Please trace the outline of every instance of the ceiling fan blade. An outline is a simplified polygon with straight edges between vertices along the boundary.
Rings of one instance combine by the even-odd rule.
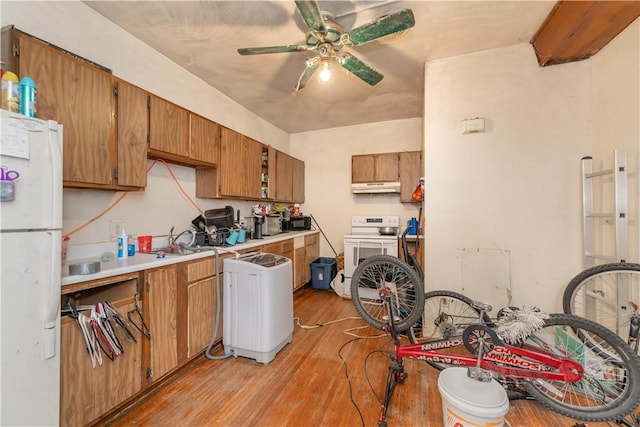
[[[271,46],[263,47],[241,48],[237,49],[240,55],[249,55],[264,54],[279,53],[296,52],[309,50],[307,46],[297,45],[286,45],[284,46]]]
[[[307,66],[301,75],[297,84],[294,91],[298,91],[304,88],[309,80],[313,74],[319,67],[321,61],[317,60],[310,60]]]
[[[373,22],[361,26],[351,30],[348,34],[351,41],[354,45],[360,45],[410,28],[415,25],[415,19],[411,9],[405,9],[396,13],[385,16]]]
[[[318,5],[315,0],[294,0],[300,13],[307,26],[311,31],[320,32],[326,33],[327,29],[323,18]]]
[[[351,54],[344,53],[341,59],[342,67],[371,86],[375,85],[382,80],[384,76],[373,69]]]

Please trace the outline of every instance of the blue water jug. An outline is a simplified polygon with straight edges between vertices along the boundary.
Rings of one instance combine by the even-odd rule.
[[[408,234],[411,235],[417,235],[418,231],[418,222],[416,218],[414,217],[412,217],[408,222],[408,226],[409,230]]]

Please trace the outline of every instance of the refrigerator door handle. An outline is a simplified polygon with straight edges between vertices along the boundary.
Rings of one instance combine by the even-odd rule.
[[[63,156],[62,149],[63,127],[50,120],[49,126],[52,131],[49,135],[52,135],[49,148],[51,153],[49,157],[51,163],[52,183],[53,204],[52,209],[51,228],[62,228],[62,214],[63,210],[62,206],[63,200],[62,188],[63,176]]]
[[[61,230],[52,230],[47,233],[51,238],[50,282],[51,284],[48,290],[49,295],[45,297],[46,299],[44,323],[44,359],[54,358],[56,354],[56,326],[60,313],[61,272],[61,265],[62,235]]]

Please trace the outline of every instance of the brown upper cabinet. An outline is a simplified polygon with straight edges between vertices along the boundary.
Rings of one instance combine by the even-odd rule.
[[[401,152],[399,160],[401,190],[400,197],[400,202],[415,202],[412,198],[412,194],[419,182],[419,180],[422,176],[422,151],[411,151],[409,152]]]
[[[149,156],[163,159],[188,166],[203,167],[211,167],[217,165],[218,159],[218,148],[221,135],[220,125],[150,93],[149,98]]]
[[[250,200],[267,200],[285,202],[304,202],[304,162],[225,127],[221,126],[221,133],[218,168],[197,168],[196,173],[196,196],[202,198],[222,198],[226,197]]]
[[[285,202],[291,202],[300,203],[304,201],[304,162],[282,152],[276,150],[276,185],[275,200]]]
[[[11,27],[2,31],[0,54],[6,66],[20,76],[30,76],[38,85],[37,118],[54,120],[63,125],[63,178],[65,187],[90,188],[112,190],[139,190],[145,188],[147,180],[147,157],[164,159],[174,163],[196,167],[196,193],[198,197],[221,198],[225,197],[258,200],[262,199],[300,202],[304,200],[304,163],[290,157],[290,164],[280,169],[287,174],[282,186],[283,197],[277,198],[276,150],[159,97],[116,77],[108,69]],[[263,152],[267,153],[267,166],[263,169]]]
[[[147,173],[146,175],[147,142],[149,123],[147,103],[147,91],[121,80],[115,79],[114,84],[116,91],[117,131],[117,179],[119,185],[142,188],[146,187]]]
[[[352,156],[352,183],[381,182],[391,182],[399,180],[399,153],[381,153],[379,154],[356,155]]]
[[[221,133],[221,128],[219,124],[193,113],[189,113],[190,129],[190,140],[189,157],[195,161],[200,161],[215,166],[218,162],[218,155]]]
[[[262,144],[252,139],[232,130],[227,128],[223,128],[221,141],[219,174],[220,180],[220,196],[237,197],[244,197],[252,199],[261,199],[261,182]]]
[[[292,195],[292,201],[298,203],[303,203],[305,199],[305,166],[304,162],[298,159],[293,158],[292,167],[293,171],[292,178],[293,182],[292,183],[293,188]]]
[[[149,153],[158,157],[172,159],[174,156],[179,157],[188,157],[189,153],[189,112],[185,109],[179,106],[154,95],[150,93],[149,98],[149,115],[150,119],[149,140]]]
[[[112,189],[136,189],[144,187],[144,182],[131,180],[127,171],[121,169],[122,164],[118,162],[120,150],[116,136],[116,105],[114,81],[110,71],[91,62],[62,50],[13,28],[2,31],[2,61],[20,76],[30,76],[38,84],[37,117],[46,120],[54,120],[63,125],[63,179],[65,187]],[[136,162],[134,176],[138,173],[138,168],[146,166],[146,154],[141,161],[137,157],[127,160],[126,165],[131,166]]]
[[[416,187],[422,174],[422,151],[408,151],[406,152],[384,153],[379,154],[357,155],[352,155],[352,183],[392,182],[399,181],[401,190],[400,197],[400,202],[416,202],[412,200],[412,194]]]
[[[278,151],[276,153],[276,184],[275,199],[285,201],[293,201],[293,157],[285,153]]]

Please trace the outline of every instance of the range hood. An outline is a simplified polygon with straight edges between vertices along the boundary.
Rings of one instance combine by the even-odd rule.
[[[401,186],[400,182],[375,182],[371,183],[352,183],[352,193],[355,194],[384,193],[400,193]]]

